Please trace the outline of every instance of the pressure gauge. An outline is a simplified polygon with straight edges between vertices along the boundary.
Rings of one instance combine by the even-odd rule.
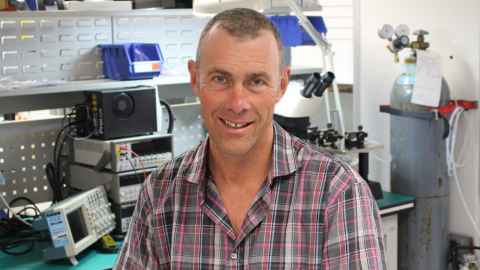
[[[392,25],[388,24],[384,24],[381,29],[378,30],[378,34],[381,39],[386,39],[390,40],[392,37],[394,33],[394,29]]]
[[[399,40],[403,47],[404,45],[405,47],[408,46],[408,45],[410,41],[408,36],[404,35],[403,35],[399,37]]]
[[[392,43],[393,49],[398,52],[399,51],[408,46],[410,42],[409,37],[405,35],[404,35],[397,37]]]
[[[410,30],[408,26],[404,24],[399,24],[395,29],[395,35],[398,37],[405,36],[409,36],[410,32]]]

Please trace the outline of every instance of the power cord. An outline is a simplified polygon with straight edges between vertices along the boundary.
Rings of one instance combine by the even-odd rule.
[[[165,101],[161,99],[159,99],[160,104],[164,106],[167,111],[169,117],[169,121],[167,131],[168,134],[172,133],[174,128],[174,124],[175,118],[172,110],[169,104]]]
[[[7,212],[4,218],[0,219],[0,250],[6,254],[14,256],[24,255],[32,250],[36,241],[45,239],[39,232],[33,230],[31,222],[40,216],[40,211],[36,204],[33,201],[26,197],[18,197],[14,199],[9,203],[7,203],[4,197],[0,194],[0,198],[7,208]],[[24,201],[29,202],[22,209],[17,212],[12,210],[11,206],[20,201]],[[28,213],[29,210],[33,211],[33,215]]]
[[[458,122],[460,118],[465,110],[461,107],[457,107],[453,112],[450,118],[449,123],[450,129],[449,136],[446,140],[446,159],[448,171],[449,176],[453,177],[455,184],[456,188],[459,193],[460,200],[466,213],[469,218],[478,237],[480,237],[480,229],[477,222],[474,217],[465,199],[465,196],[460,186],[460,182],[458,177],[457,170],[458,165],[455,159],[455,146],[458,128]]]
[[[0,198],[1,200],[7,208],[7,214],[6,214],[8,219],[10,219],[9,213],[10,215],[10,212],[13,216],[15,218],[19,221],[25,225],[29,227],[33,226],[32,225],[19,216],[11,209],[10,205],[5,199],[2,195],[3,194],[0,194]]]
[[[69,138],[83,136],[88,137],[92,135],[92,133],[87,133],[87,131],[91,125],[88,115],[88,111],[85,104],[78,104],[73,107],[71,112],[66,114],[62,120],[62,126],[55,139],[53,154],[53,161],[47,164],[46,169],[46,175],[53,194],[53,202],[57,202],[62,200],[67,197],[68,189],[69,187],[65,184],[63,171],[62,156],[64,146]]]
[[[48,163],[46,167],[46,176],[52,190],[53,196],[53,202],[57,202],[62,200],[66,197],[63,178],[61,164],[61,156],[65,142],[67,137],[64,133],[70,128],[75,125],[75,122],[66,125],[58,132],[56,137],[55,142],[53,153],[53,162]]]

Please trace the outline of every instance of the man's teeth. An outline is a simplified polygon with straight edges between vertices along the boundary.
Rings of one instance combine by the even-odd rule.
[[[232,122],[224,119],[224,123],[228,126],[234,128],[240,128],[244,127],[248,125],[248,123],[242,124]]]

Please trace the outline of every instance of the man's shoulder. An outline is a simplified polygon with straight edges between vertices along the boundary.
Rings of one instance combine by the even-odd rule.
[[[338,192],[345,191],[354,185],[359,184],[364,184],[365,182],[356,170],[349,162],[315,145],[297,138],[292,140],[294,147],[292,148],[297,149],[297,161],[303,172],[319,174],[325,180],[326,188],[329,192]]]
[[[292,141],[292,147],[298,166],[308,170],[322,170],[326,172],[332,164],[338,166],[342,165],[342,161],[341,161],[333,155],[327,151],[311,143],[297,137],[292,136],[291,143]]]
[[[151,187],[152,193],[152,199],[156,200],[168,197],[173,192],[176,185],[181,184],[194,174],[196,170],[192,168],[197,166],[196,156],[199,146],[182,154],[162,164],[158,169],[154,171],[152,176],[147,180],[149,181],[145,184]]]

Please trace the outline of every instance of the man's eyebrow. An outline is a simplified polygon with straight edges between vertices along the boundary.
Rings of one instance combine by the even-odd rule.
[[[256,72],[248,73],[246,77],[247,79],[264,78],[267,80],[269,80],[272,78],[271,77],[267,72],[259,71],[260,72]],[[208,70],[207,75],[218,74],[220,74],[226,77],[230,77],[229,78],[233,77],[232,73],[230,73],[230,72],[220,68],[213,68],[210,70]]]
[[[215,74],[215,73],[225,75],[223,76],[227,76],[231,77],[232,76],[231,73],[225,70],[218,68],[213,68],[207,72],[208,75]]]
[[[254,73],[250,73],[246,76],[251,79],[254,78],[260,78],[258,77],[264,78],[268,80],[270,80],[271,76],[268,73],[264,72],[252,72]]]

